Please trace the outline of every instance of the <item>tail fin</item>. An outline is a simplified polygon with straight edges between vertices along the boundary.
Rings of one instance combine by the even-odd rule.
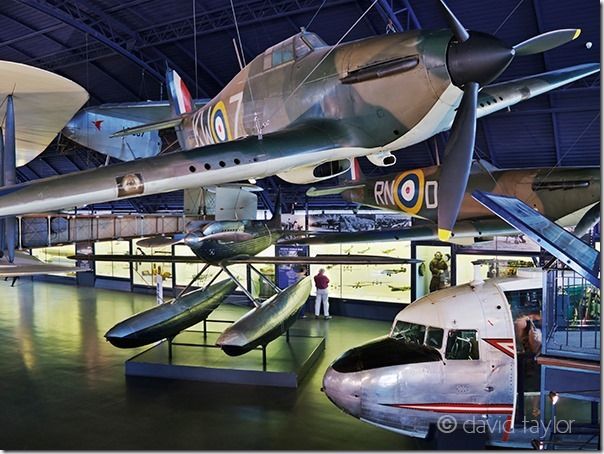
[[[277,228],[281,228],[281,216],[282,212],[281,201],[281,190],[279,187],[276,197],[273,211],[271,220],[268,223],[270,227]]]
[[[351,159],[350,176],[350,181],[353,182],[358,182],[364,180],[365,178],[360,166],[358,159],[354,158]]]
[[[193,112],[194,103],[190,93],[186,85],[179,75],[175,70],[168,68],[166,71],[166,84],[168,88],[168,92],[172,111],[175,116],[179,116],[185,113]]]

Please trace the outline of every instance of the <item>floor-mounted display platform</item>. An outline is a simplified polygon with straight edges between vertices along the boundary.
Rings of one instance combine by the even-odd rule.
[[[220,333],[216,331],[200,331],[185,330],[173,339],[170,355],[170,346],[167,341],[163,341],[127,360],[125,364],[125,375],[130,376],[138,376],[239,384],[296,388],[325,349],[325,338],[321,336],[312,336],[307,333],[291,328],[289,337],[282,335],[266,347],[266,367],[263,367],[263,351],[259,348],[238,357],[230,357],[214,344]]]

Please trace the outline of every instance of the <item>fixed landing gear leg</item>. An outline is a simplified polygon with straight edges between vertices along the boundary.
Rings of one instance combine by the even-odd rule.
[[[255,299],[253,297],[249,292],[234,275],[230,272],[226,266],[227,265],[222,265],[222,270],[229,275],[229,276],[237,285],[255,306],[260,306],[260,303]]]
[[[263,345],[262,348],[262,361],[263,371],[266,371],[267,364],[266,353],[266,345]]]
[[[195,276],[183,290],[183,291],[178,294],[177,298],[185,294],[191,287],[196,280],[208,269],[210,265],[206,263],[200,271]]]
[[[283,290],[278,287],[269,279],[261,272],[257,269],[251,264],[249,264],[250,269],[251,269],[263,280],[277,293],[281,293]]]

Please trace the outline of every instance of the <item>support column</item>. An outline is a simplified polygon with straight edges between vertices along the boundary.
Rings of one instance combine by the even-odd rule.
[[[0,125],[0,187],[4,186],[4,150],[4,130]],[[4,218],[0,218],[0,255],[1,257],[6,249],[5,222]]]
[[[9,95],[7,99],[6,124],[4,159],[4,185],[14,185],[16,182],[16,143],[15,118],[13,96]],[[14,216],[9,216],[5,218],[5,227],[6,243],[8,255],[8,259],[10,263],[14,262],[16,242],[16,220]]]

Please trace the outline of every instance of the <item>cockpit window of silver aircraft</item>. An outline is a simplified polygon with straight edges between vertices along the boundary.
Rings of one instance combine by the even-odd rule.
[[[417,324],[403,321],[397,321],[397,322],[393,329],[391,337],[398,340],[402,340],[406,342],[414,343],[419,344],[424,344],[426,326]]]
[[[442,343],[443,339],[444,331],[442,328],[432,327],[428,327],[426,338],[425,345],[439,349],[442,347]]]
[[[477,330],[450,330],[448,334],[447,345],[445,354],[445,358],[451,360],[478,360],[479,358],[477,336]]]
[[[398,320],[393,327],[390,336],[391,337],[397,340],[423,345],[437,349],[441,349],[444,334],[444,330],[442,328],[434,327],[429,327],[427,328],[423,325]]]

